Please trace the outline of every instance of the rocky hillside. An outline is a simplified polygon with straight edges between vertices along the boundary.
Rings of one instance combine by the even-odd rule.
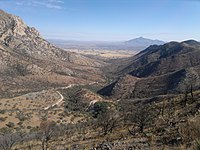
[[[190,41],[185,41],[180,43],[176,42],[171,42],[160,46],[154,45],[149,47],[135,56],[130,60],[129,64],[120,70],[120,73],[128,73],[134,76],[140,77],[144,77],[162,75],[167,73],[172,72],[191,67],[198,66],[200,63],[199,55],[200,53],[200,43],[192,40],[188,40]]]
[[[39,33],[35,28],[27,26],[19,17],[9,14],[1,10],[0,13],[0,59],[0,96],[10,96],[14,93],[26,92],[44,89],[57,86],[65,86],[71,83],[87,83],[98,80],[103,82],[102,73],[99,68],[106,64],[103,62],[94,60],[81,55],[65,51],[56,47],[43,39]]]
[[[104,95],[112,95],[117,98],[121,97],[132,98],[140,98],[153,96],[167,94],[183,93],[184,91],[189,89],[189,87],[195,90],[199,89],[200,85],[199,79],[200,75],[200,43],[192,40],[179,43],[177,42],[172,42],[159,46],[155,45],[148,48],[141,52],[137,55],[128,60],[124,61],[125,63],[121,65],[116,65],[115,69],[115,73],[121,77],[113,83],[105,88],[98,92]]]

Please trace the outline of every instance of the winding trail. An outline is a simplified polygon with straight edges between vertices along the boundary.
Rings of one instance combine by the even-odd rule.
[[[62,94],[58,91],[55,91],[60,95],[60,99],[55,103],[51,105],[44,108],[44,110],[48,110],[48,109],[57,105],[57,106],[61,103],[62,103],[64,98]]]
[[[53,107],[57,105],[58,107],[60,103],[62,103],[64,98],[62,94],[58,91],[55,91],[60,95],[60,99],[55,103],[51,105],[44,108],[44,110],[48,110],[48,109]],[[59,89],[67,89],[71,88],[75,86],[78,86],[83,85],[81,86],[88,85],[92,85],[97,83],[98,85],[98,82],[91,82],[93,83],[85,84],[71,84],[65,87],[56,88]],[[96,103],[96,101],[94,102],[93,100],[92,103],[89,105]]]
[[[67,89],[71,88],[75,86],[81,86],[88,85],[99,84],[99,82],[92,82],[88,84],[71,84],[65,87],[60,87],[56,89]]]

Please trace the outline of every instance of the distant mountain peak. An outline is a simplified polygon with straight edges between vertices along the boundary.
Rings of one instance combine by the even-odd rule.
[[[134,38],[137,39],[147,39],[145,38],[141,36],[142,37]]]
[[[139,37],[137,38],[126,41],[125,40],[125,44],[132,45],[140,47],[147,47],[151,45],[161,45],[165,43],[164,41],[158,40],[154,40],[142,37]]]

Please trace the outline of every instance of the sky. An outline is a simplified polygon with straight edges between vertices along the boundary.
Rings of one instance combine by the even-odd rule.
[[[166,41],[181,41],[190,39],[194,39],[200,41],[200,0],[0,0],[0,9],[12,14],[19,16],[23,19],[25,23],[32,27],[36,27],[44,38],[49,39],[62,39],[67,40],[90,41],[124,41],[138,37],[144,37],[154,39],[158,39]]]

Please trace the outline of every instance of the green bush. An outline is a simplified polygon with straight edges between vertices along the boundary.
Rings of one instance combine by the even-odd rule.
[[[12,128],[16,125],[12,122],[8,122],[6,125],[7,127]]]
[[[32,127],[31,126],[27,126],[27,129],[31,129]]]
[[[2,127],[4,128],[0,128],[0,134],[9,133],[13,130],[7,127]]]
[[[0,110],[0,114],[5,114],[5,110]]]
[[[104,102],[98,102],[94,104],[93,108],[91,108],[92,116],[95,118],[97,118],[99,114],[106,112],[108,109],[108,104]]]

